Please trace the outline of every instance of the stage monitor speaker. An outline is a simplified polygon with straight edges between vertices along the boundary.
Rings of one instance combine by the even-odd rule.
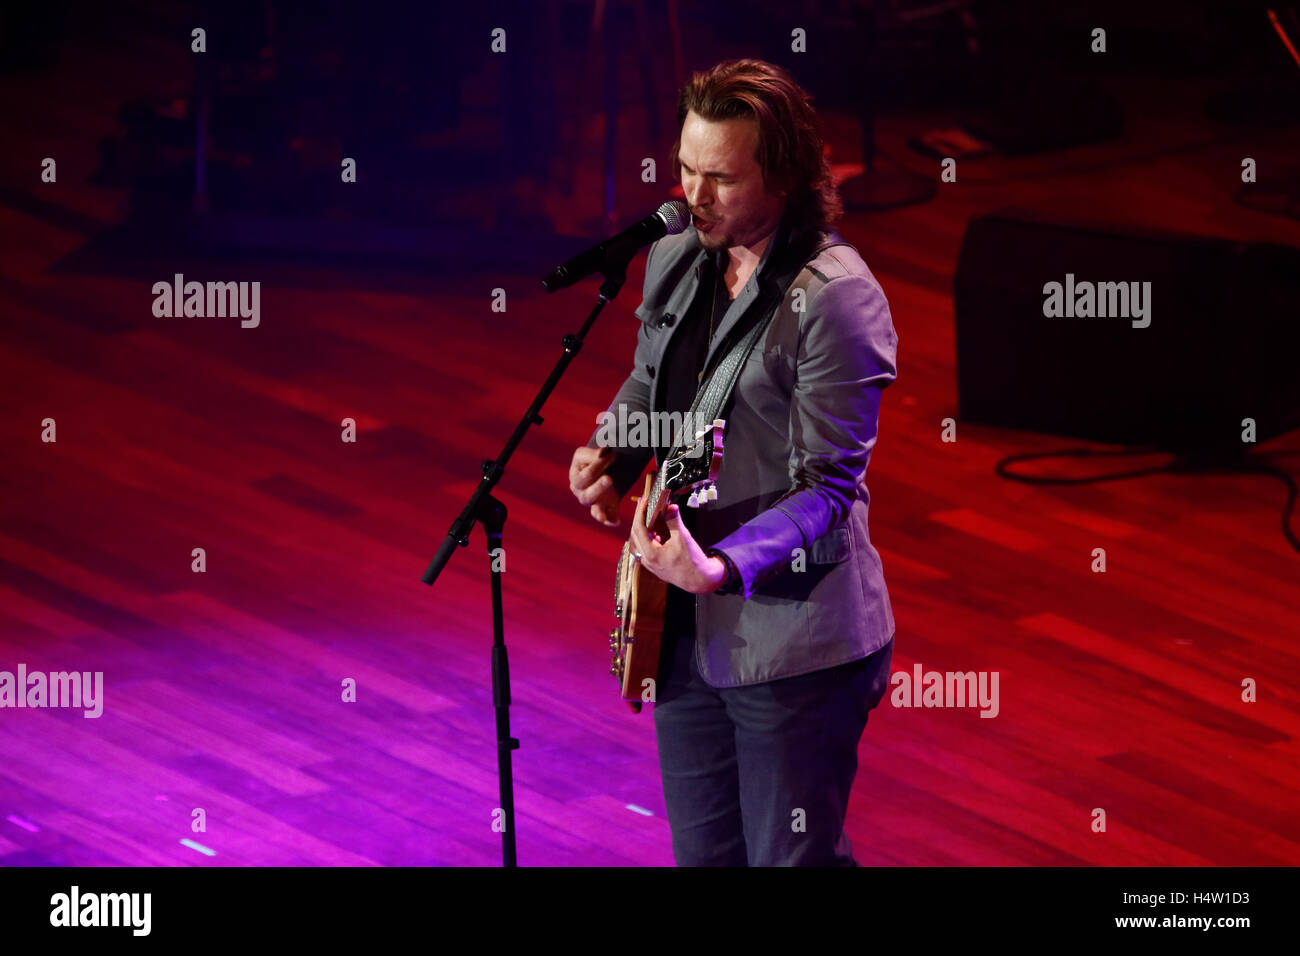
[[[962,421],[1063,435],[1109,443],[1153,446],[1198,458],[1236,457],[1255,446],[1242,441],[1252,419],[1257,443],[1300,426],[1300,249],[1283,245],[1177,235],[1136,228],[1052,221],[1037,213],[1005,209],[971,220],[964,237],[954,281],[959,414]]]

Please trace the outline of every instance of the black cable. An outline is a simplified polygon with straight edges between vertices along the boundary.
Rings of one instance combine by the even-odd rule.
[[[1291,523],[1300,489],[1292,476],[1278,466],[1262,461],[1255,455],[1227,461],[1199,462],[1181,459],[1158,466],[1128,471],[1078,477],[1042,476],[1018,474],[1009,470],[1008,466],[1017,462],[1058,458],[1112,457],[1171,453],[1164,449],[1146,448],[1119,450],[1103,450],[1076,448],[1050,452],[1006,456],[995,465],[995,473],[1001,478],[1028,484],[1059,485],[1087,484],[1149,476],[1154,474],[1233,473],[1268,475],[1279,479],[1288,488],[1288,496],[1281,515],[1282,533],[1292,548],[1300,555],[1300,537],[1292,530]]]
[[[1290,185],[1278,184],[1270,189],[1263,188],[1265,184],[1251,183],[1239,187],[1232,197],[1234,203],[1250,210],[1267,214],[1284,216],[1293,219],[1300,220],[1300,185]],[[1278,197],[1283,205],[1278,209]]]

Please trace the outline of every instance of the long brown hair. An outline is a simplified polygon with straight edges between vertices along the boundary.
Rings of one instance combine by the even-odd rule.
[[[842,217],[842,205],[825,156],[821,128],[809,95],[784,68],[758,59],[739,59],[721,62],[706,72],[696,72],[680,91],[677,110],[679,131],[690,111],[710,122],[746,117],[757,121],[758,137],[755,158],[762,169],[765,183],[789,190],[785,220],[796,228],[828,229]],[[670,156],[673,175],[680,181],[680,131]]]

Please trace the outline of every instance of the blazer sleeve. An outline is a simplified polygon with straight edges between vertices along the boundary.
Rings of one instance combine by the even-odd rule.
[[[791,459],[791,488],[771,506],[713,545],[730,557],[743,581],[739,592],[748,599],[756,588],[791,564],[794,547],[807,551],[815,540],[847,519],[875,445],[882,390],[896,379],[897,338],[884,292],[870,275],[846,275],[831,279],[809,303],[802,325],[790,411]]]
[[[643,320],[639,328],[632,369],[605,413],[618,417],[620,405],[625,406],[627,415],[636,412],[647,416],[651,412],[652,382],[646,370],[649,365],[652,346],[650,331]],[[654,453],[652,448],[629,448],[615,445],[615,460],[605,472],[611,476],[620,499],[625,496],[647,465]],[[650,247],[643,286],[643,302],[651,286],[654,275],[652,264],[658,241]],[[598,425],[586,446],[594,448],[600,447],[598,440],[600,429]]]

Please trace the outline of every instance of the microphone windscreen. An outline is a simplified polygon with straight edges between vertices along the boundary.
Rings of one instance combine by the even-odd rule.
[[[668,235],[676,235],[682,233],[691,222],[691,216],[688,205],[680,200],[671,200],[662,204],[656,214],[666,222]]]

